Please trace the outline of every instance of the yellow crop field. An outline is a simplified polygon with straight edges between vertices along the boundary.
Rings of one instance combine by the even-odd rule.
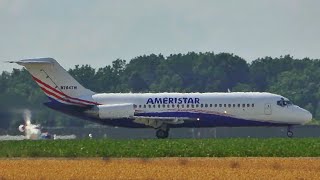
[[[17,159],[0,159],[0,179],[93,179],[320,179],[320,158],[154,158],[150,159],[128,158],[78,158],[72,159],[68,158],[19,158]]]

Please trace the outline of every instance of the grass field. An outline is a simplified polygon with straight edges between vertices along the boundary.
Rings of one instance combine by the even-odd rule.
[[[159,140],[155,139],[141,140],[118,140],[102,139],[62,140],[49,140],[29,141],[25,140],[21,141],[0,141],[0,157],[112,157],[116,158],[121,157],[139,157],[143,158],[154,157],[320,157],[320,139],[316,138],[276,138],[264,139],[242,138],[233,138],[231,139],[175,139]]]

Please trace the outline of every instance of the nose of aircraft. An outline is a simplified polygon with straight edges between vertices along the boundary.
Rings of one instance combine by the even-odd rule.
[[[312,114],[308,111],[304,109],[302,109],[301,117],[302,115],[301,120],[304,124],[310,122],[312,119]]]

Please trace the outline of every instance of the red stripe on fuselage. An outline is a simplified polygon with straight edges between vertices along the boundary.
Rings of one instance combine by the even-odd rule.
[[[59,91],[56,89],[50,86],[43,82],[39,79],[33,76],[32,76],[35,81],[41,84],[47,88],[61,95],[71,99],[83,102],[92,104],[97,105],[101,105],[98,103],[94,102],[85,100],[72,97],[69,96],[60,91]],[[42,87],[41,89],[43,89]]]
[[[77,103],[79,102],[73,102],[68,99],[63,98],[53,93],[42,87],[40,87],[46,94],[54,97],[58,99],[66,102],[69,103],[83,106],[87,106],[87,104]]]

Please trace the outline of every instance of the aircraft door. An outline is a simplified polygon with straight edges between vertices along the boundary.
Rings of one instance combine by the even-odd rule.
[[[270,103],[266,103],[264,109],[265,115],[271,115],[272,114],[272,110],[271,105]]]

